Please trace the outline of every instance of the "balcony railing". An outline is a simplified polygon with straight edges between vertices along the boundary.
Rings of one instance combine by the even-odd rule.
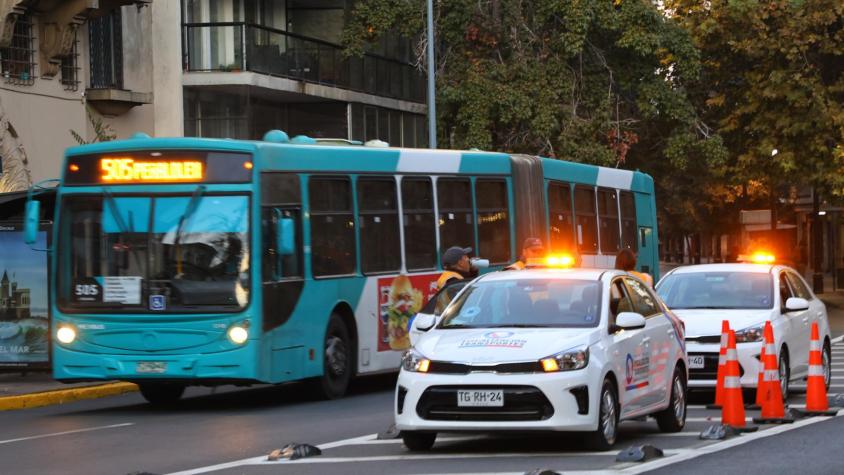
[[[424,75],[411,64],[367,53],[362,57],[344,57],[341,46],[267,27],[239,22],[220,23],[195,23],[183,24],[184,62],[186,71],[249,71],[321,84],[377,95],[424,103],[426,85]]]

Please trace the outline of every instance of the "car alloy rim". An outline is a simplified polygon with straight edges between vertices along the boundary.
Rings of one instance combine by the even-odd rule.
[[[683,385],[679,377],[675,377],[673,388],[674,396],[674,411],[677,422],[682,424],[685,419],[685,413],[686,409],[685,404],[685,394]]]
[[[613,443],[615,438],[616,424],[615,411],[615,403],[612,394],[610,390],[606,390],[603,395],[602,400],[602,414],[601,423],[605,440],[609,443]]]
[[[779,376],[781,388],[781,392],[784,399],[787,397],[788,379],[788,372],[787,363],[784,357],[780,357],[779,366]]]
[[[345,374],[347,357],[345,345],[342,339],[336,336],[331,336],[326,339],[325,354],[328,368],[332,375],[332,376],[339,377]]]
[[[824,378],[825,386],[829,387],[831,376],[831,368],[829,358],[829,353],[825,346],[822,352],[822,361],[824,374]]]

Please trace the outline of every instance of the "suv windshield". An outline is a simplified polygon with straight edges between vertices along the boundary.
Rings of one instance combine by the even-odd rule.
[[[773,286],[771,274],[765,273],[737,272],[694,272],[692,273],[675,273],[667,276],[658,283],[657,292],[670,309],[773,309]]]
[[[445,310],[440,328],[548,327],[594,327],[598,325],[600,308],[599,303],[599,282],[582,280],[521,279],[523,280],[494,281],[486,282],[482,280],[466,288]]]
[[[191,195],[151,197],[106,195],[69,197],[63,201],[58,260],[58,302],[63,308],[92,310],[117,308],[138,311],[208,311],[215,306],[220,310],[236,310],[244,308],[248,303],[249,275],[249,241],[248,237],[249,199],[247,195],[216,195],[205,193],[202,186]]]

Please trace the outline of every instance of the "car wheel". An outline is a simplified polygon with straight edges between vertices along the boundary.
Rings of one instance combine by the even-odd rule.
[[[437,434],[429,432],[402,431],[401,436],[404,444],[410,451],[427,451],[431,449],[435,442]]]
[[[669,406],[664,410],[655,415],[660,431],[668,433],[679,432],[685,427],[687,404],[686,389],[684,381],[682,369],[679,367],[675,369],[672,381],[670,401]]]
[[[616,390],[613,384],[609,379],[605,379],[600,394],[599,402],[598,425],[597,430],[588,434],[587,438],[587,442],[590,447],[595,450],[602,451],[610,450],[616,442],[619,417],[619,408],[617,394]]]
[[[324,344],[323,365],[323,375],[319,378],[318,391],[320,396],[326,399],[337,399],[344,395],[348,387],[352,372],[352,345],[350,341],[348,329],[340,316],[332,313],[327,327]]]
[[[787,401],[789,392],[790,371],[788,355],[784,347],[780,352],[780,355],[778,365],[779,377],[783,401]]]
[[[141,394],[150,404],[163,406],[176,403],[182,396],[186,386],[175,384],[151,383],[139,383],[139,389]]]
[[[831,382],[831,349],[828,343],[825,342],[823,349],[822,356],[823,370],[825,386],[827,391],[829,390]]]

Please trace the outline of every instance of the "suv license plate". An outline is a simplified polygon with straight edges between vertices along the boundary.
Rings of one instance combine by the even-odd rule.
[[[166,362],[138,362],[136,366],[136,373],[147,373],[160,374],[166,372],[167,364]]]
[[[503,396],[503,390],[457,390],[457,403],[458,407],[503,407],[504,403]]]
[[[688,357],[689,365],[689,369],[703,369],[705,366],[705,357],[702,355],[694,355]]]

